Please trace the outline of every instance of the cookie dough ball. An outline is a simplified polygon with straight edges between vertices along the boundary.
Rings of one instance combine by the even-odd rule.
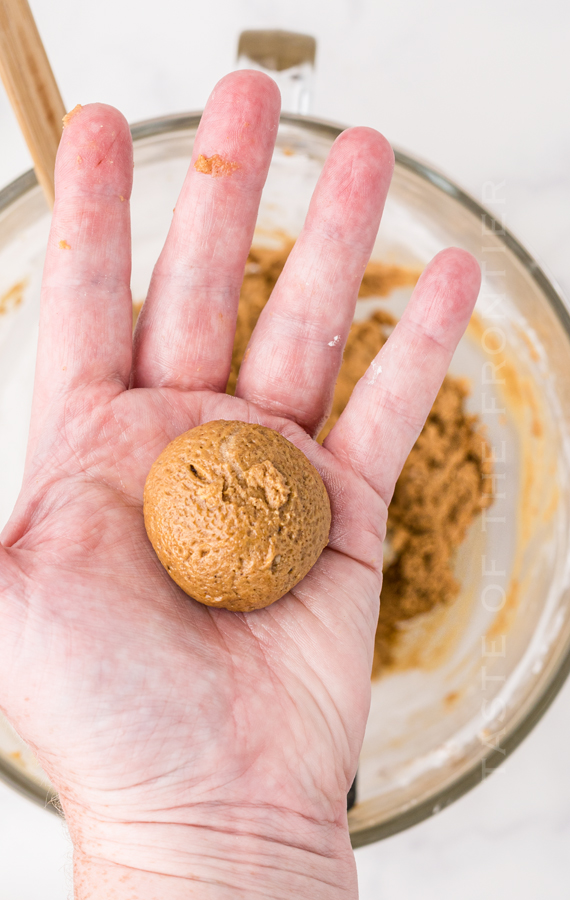
[[[144,495],[144,519],[148,536],[160,560],[176,583],[188,594],[203,604],[239,611],[249,611],[267,606],[282,596],[303,578],[316,562],[328,540],[331,517],[328,495],[319,474],[302,452],[280,434],[262,426],[221,420],[198,426],[172,441],[154,463],[146,481]]]

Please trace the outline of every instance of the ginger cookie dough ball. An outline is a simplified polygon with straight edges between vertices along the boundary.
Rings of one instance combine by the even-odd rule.
[[[188,594],[203,604],[245,612],[267,606],[282,596],[303,578],[315,563],[327,543],[331,518],[329,498],[319,474],[302,452],[278,433],[263,426],[220,420],[198,426],[172,441],[154,463],[147,478],[144,493],[144,520],[148,536],[160,560],[176,583]]]

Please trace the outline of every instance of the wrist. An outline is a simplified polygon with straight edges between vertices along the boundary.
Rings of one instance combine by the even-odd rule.
[[[70,820],[70,831],[74,846],[75,900],[102,900],[116,894],[117,898],[135,896],[141,900],[158,897],[168,900],[198,896],[203,900],[229,900],[233,898],[254,896],[262,900],[285,900],[309,897],[314,900],[357,900],[356,870],[346,823],[317,823],[289,813],[277,813],[258,807],[238,810],[219,807],[185,811],[186,823],[105,821],[91,816]]]

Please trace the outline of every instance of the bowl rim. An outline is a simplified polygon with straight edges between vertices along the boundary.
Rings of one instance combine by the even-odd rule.
[[[394,152],[396,166],[408,170],[455,200],[477,217],[485,217],[496,238],[504,244],[519,261],[527,273],[545,296],[570,340],[570,310],[559,287],[515,237],[491,212],[436,168],[396,148]],[[480,760],[432,796],[375,825],[351,831],[351,841],[354,848],[375,842],[412,827],[445,808],[484,780]],[[550,706],[570,673],[570,641],[540,693],[520,721],[516,722],[498,747],[485,757],[486,771],[493,771],[513,752],[536,725]],[[0,758],[0,779],[16,791],[52,812],[61,815],[61,810],[55,793],[48,788],[44,788],[16,768]],[[201,111],[156,117],[133,124],[130,131],[134,142],[153,136],[196,128],[202,116]],[[334,140],[347,126],[314,117],[282,113],[279,121]],[[0,213],[38,185],[35,171],[29,170],[0,190]]]

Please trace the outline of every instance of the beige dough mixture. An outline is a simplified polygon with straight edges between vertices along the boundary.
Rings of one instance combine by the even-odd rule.
[[[181,435],[169,444],[153,465],[146,482],[144,496],[144,517],[148,536],[160,560],[176,583],[188,594],[203,604],[238,611],[249,611],[267,606],[281,597],[302,579],[314,565],[328,541],[331,517],[328,495],[319,474],[303,453],[280,434],[262,426],[235,421],[219,420],[201,425]]]

